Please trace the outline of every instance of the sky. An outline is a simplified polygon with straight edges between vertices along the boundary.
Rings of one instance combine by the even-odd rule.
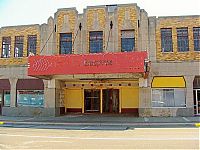
[[[35,24],[39,24],[46,23],[49,17],[54,15],[58,8],[65,8],[76,7],[79,13],[82,13],[84,8],[88,6],[103,5],[117,4],[136,3],[141,9],[145,9],[149,16],[167,16],[190,15],[200,15],[200,0],[105,0],[107,1],[101,0],[0,0],[0,27],[7,26],[22,25]]]

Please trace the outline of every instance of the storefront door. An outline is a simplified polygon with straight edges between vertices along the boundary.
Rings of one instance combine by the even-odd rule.
[[[119,113],[119,90],[117,89],[103,89],[103,113]]]
[[[100,92],[101,93],[99,89],[88,89],[84,90],[84,106],[86,114],[88,112],[100,112],[100,94],[101,96]]]
[[[2,111],[3,101],[3,91],[2,93],[0,89],[0,115],[2,115]]]
[[[195,89],[193,90],[194,100],[194,113],[198,115],[200,115],[200,89]]]

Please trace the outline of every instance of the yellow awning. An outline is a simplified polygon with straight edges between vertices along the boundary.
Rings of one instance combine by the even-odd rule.
[[[164,77],[154,77],[152,83],[152,88],[185,88],[186,86],[185,80],[183,76],[176,76],[166,77],[162,76]]]

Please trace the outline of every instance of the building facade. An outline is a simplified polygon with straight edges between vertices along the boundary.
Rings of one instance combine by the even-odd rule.
[[[12,116],[57,116],[70,113],[82,113],[115,114],[128,113],[138,116],[191,116],[200,114],[200,16],[149,17],[146,11],[138,7],[137,4],[119,4],[121,5],[98,6],[87,7],[82,14],[79,14],[75,8],[58,9],[54,16],[49,18],[46,24],[38,25],[29,25],[5,27],[0,28],[0,91],[1,115]]]

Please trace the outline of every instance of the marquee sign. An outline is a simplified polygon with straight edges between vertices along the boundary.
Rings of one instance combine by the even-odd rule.
[[[31,56],[28,58],[29,66],[28,71],[28,75],[32,76],[47,75],[62,75],[83,74],[94,74],[127,73],[144,73],[144,67],[145,59],[147,59],[147,54],[146,50],[141,52],[134,52],[106,53],[84,54],[57,55],[47,56]]]

